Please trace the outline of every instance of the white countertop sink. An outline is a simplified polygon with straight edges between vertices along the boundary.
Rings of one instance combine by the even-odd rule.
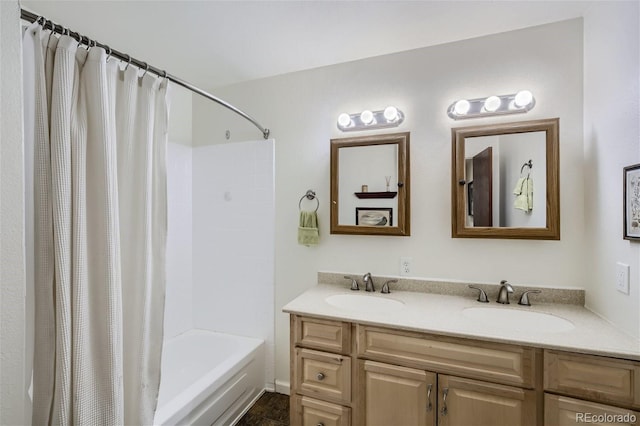
[[[389,298],[372,296],[357,294],[336,294],[325,298],[325,301],[330,305],[334,307],[348,311],[363,313],[371,313],[390,312],[399,310],[403,308],[405,304],[403,302]]]
[[[573,330],[575,327],[573,323],[563,318],[554,315],[538,312],[520,309],[516,309],[492,307],[471,307],[463,310],[462,315],[470,320],[482,323],[489,327],[522,332],[544,332],[555,333]]]

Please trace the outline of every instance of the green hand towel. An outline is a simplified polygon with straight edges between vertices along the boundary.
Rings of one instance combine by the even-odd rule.
[[[315,211],[300,211],[300,215],[298,233],[298,243],[305,246],[317,245],[319,242],[319,234],[317,214]]]

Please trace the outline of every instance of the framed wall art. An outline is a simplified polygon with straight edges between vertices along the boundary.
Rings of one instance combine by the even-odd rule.
[[[360,207],[356,207],[356,226],[367,226],[384,227],[393,226],[392,208],[361,207]]]
[[[630,166],[624,167],[623,190],[624,196],[623,207],[624,216],[623,227],[624,225],[623,236],[624,239],[635,241],[640,241],[640,164],[636,164]]]

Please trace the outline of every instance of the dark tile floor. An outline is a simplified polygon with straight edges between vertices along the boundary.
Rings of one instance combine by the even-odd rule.
[[[235,426],[289,426],[289,396],[287,395],[271,392],[265,392],[243,417],[239,421]]]

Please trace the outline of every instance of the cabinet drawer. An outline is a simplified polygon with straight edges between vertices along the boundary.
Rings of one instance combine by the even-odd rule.
[[[342,355],[326,353],[308,349],[296,348],[296,370],[297,386],[298,392],[304,395],[312,396],[341,403],[350,403],[351,399],[351,358]]]
[[[637,425],[640,418],[640,413],[612,406],[590,402],[562,396],[549,394],[545,394],[545,425],[554,426],[565,426],[589,423],[594,424],[604,424]]]
[[[549,350],[545,350],[544,357],[545,357],[544,386],[545,390],[626,406],[640,408],[640,363],[636,362],[589,355],[574,354]]]
[[[541,350],[537,349],[451,338],[407,332],[391,331],[379,328],[358,325],[357,334],[358,339],[357,350],[360,357],[445,373],[458,375],[528,388],[534,388],[536,381],[536,359],[541,359]]]
[[[311,398],[306,396],[299,398],[300,413],[300,417],[297,424],[304,426],[350,426],[351,408]]]
[[[343,354],[349,354],[351,347],[351,324],[342,322],[318,319],[305,317],[295,316],[293,330],[294,344],[299,346],[336,352]]]

